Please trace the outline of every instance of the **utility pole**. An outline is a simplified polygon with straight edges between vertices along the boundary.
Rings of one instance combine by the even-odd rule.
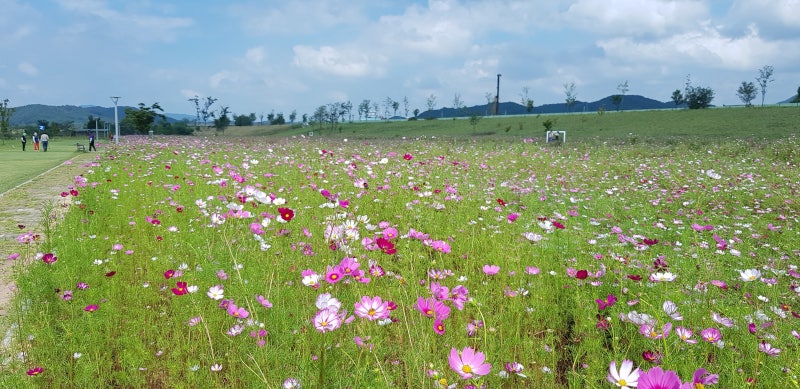
[[[495,115],[499,115],[499,90],[500,80],[501,74],[497,74],[497,86],[495,100],[495,107],[494,112],[495,110]]]
[[[119,129],[118,112],[117,103],[120,97],[118,96],[113,96],[111,97],[110,97],[114,104],[115,108],[114,113],[115,111],[115,139],[114,137],[115,144],[119,144]]]

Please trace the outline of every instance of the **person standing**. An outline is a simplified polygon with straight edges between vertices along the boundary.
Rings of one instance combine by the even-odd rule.
[[[21,137],[22,151],[25,151],[26,147],[27,139],[27,135],[25,131],[23,130]]]
[[[95,137],[94,133],[89,132],[89,151],[93,151],[91,150],[97,151],[95,145]]]
[[[39,143],[40,141],[39,136],[37,132],[35,132],[33,133],[34,151],[38,151],[40,150]]]
[[[47,152],[48,149],[49,137],[46,133],[43,132],[40,137],[40,139],[42,146],[42,150],[43,152]]]

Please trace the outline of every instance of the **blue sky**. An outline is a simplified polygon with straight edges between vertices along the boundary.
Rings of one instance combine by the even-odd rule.
[[[497,74],[501,74],[500,101],[518,101],[525,90],[536,105],[564,102],[564,84],[573,82],[578,100],[593,101],[618,92],[617,86],[627,80],[630,93],[669,102],[672,91],[683,88],[688,74],[695,85],[714,89],[714,104],[741,104],[735,93],[742,81],[753,81],[764,64],[774,66],[774,80],[767,89],[766,103],[774,103],[793,96],[800,85],[800,0],[573,0],[444,0],[414,1],[382,0],[227,1],[185,0],[0,0],[0,99],[9,99],[12,106],[31,104],[113,106],[108,96],[121,96],[120,105],[159,104],[168,112],[194,114],[189,98],[212,96],[236,114],[309,113],[325,103],[351,101],[356,108],[365,98],[383,104],[388,97],[401,103],[407,98],[409,109],[425,110],[428,96],[436,96],[436,107],[452,107],[456,93],[466,105],[484,104],[495,92]]]

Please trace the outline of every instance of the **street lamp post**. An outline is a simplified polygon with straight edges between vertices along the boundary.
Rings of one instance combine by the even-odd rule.
[[[114,109],[115,115],[115,136],[114,140],[117,145],[119,142],[119,130],[118,111],[117,104],[120,97],[118,96],[112,96],[111,99],[113,101],[115,110]]]
[[[495,99],[495,115],[499,115],[499,87],[501,74],[497,74],[497,87]]]

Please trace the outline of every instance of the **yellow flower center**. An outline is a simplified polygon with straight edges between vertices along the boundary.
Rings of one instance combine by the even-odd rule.
[[[471,373],[472,371],[471,366],[467,365],[465,365],[462,367],[462,371],[465,373]]]
[[[425,311],[426,315],[430,316],[433,315],[433,311],[429,309]]]
[[[705,388],[704,384],[700,383],[695,383],[694,388],[697,389],[703,389]]]
[[[368,311],[368,315],[370,316],[374,316],[376,313],[375,309],[371,309]]]
[[[329,324],[328,323],[327,321],[323,321],[319,324],[321,324],[321,327],[325,327]]]
[[[621,379],[618,381],[618,385],[621,387],[627,386],[627,382],[623,379]]]

